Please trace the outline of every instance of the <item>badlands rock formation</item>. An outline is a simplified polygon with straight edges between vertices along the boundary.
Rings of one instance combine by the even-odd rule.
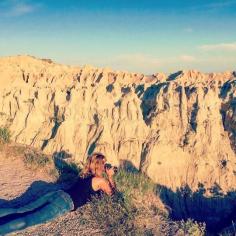
[[[194,71],[181,71],[169,76],[160,73],[150,76],[139,74],[100,69],[87,66],[80,68],[56,64],[49,60],[39,59],[27,56],[0,58],[0,126],[8,126],[12,134],[12,140],[40,148],[47,153],[57,153],[64,152],[70,154],[77,162],[84,161],[88,153],[99,151],[105,153],[109,161],[115,164],[126,162],[143,171],[157,183],[173,189],[188,184],[192,190],[198,189],[199,185],[209,188],[217,184],[221,187],[222,191],[228,191],[236,187],[236,72],[214,73],[207,74]]]

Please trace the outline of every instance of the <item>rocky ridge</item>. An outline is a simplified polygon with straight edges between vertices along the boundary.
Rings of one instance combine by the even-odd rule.
[[[67,154],[78,162],[84,161],[88,153],[99,151],[105,153],[109,161],[115,164],[128,164],[143,171],[157,183],[173,189],[186,185],[195,190],[202,186],[210,191],[215,185],[220,186],[220,191],[226,192],[235,188],[236,178],[236,72],[214,73],[201,73],[197,71],[181,71],[168,76],[161,73],[149,76],[106,69],[100,69],[89,66],[79,67],[74,67],[57,64],[49,60],[35,58],[28,56],[0,57],[0,126],[8,126],[15,142],[27,144],[41,149],[47,153],[57,153]]]

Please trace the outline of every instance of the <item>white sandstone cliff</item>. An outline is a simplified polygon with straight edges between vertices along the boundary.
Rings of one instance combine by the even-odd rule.
[[[202,183],[207,189],[217,184],[225,191],[235,188],[236,184],[236,72],[230,72],[211,74],[202,73],[195,71],[183,71],[167,76],[160,74],[149,76],[95,68],[87,66],[80,68],[56,64],[48,60],[42,60],[27,56],[0,58],[0,126],[9,126],[14,141],[38,147],[48,153],[54,153],[64,151],[70,154],[77,161],[84,161],[88,153],[99,151],[105,153],[109,161],[115,164],[119,164],[121,160],[132,163],[137,169],[141,169],[157,183],[174,189],[183,185],[188,184],[193,191]]]

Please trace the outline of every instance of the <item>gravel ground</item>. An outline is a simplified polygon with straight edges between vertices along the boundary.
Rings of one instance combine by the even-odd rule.
[[[73,212],[69,213],[50,222],[49,223],[31,227],[26,229],[25,230],[10,234],[8,235],[16,235],[35,236],[56,235],[58,236],[61,235],[71,236],[76,235],[85,236],[89,235],[93,235],[98,236],[103,235],[98,225],[97,226],[95,221],[94,223],[90,221],[89,222],[89,227],[87,222],[85,221],[80,208],[80,210]]]

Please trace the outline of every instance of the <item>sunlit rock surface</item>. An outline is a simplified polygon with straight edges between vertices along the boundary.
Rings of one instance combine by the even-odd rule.
[[[98,151],[106,154],[108,160],[114,164],[128,163],[143,171],[157,183],[173,189],[187,184],[193,191],[202,186],[208,190],[217,184],[223,192],[232,190],[236,185],[236,72],[231,72],[206,74],[195,71],[180,71],[169,76],[159,73],[151,76],[96,68],[90,66],[78,67],[73,67],[57,64],[49,60],[27,56],[0,58],[0,126],[9,126],[14,141],[34,146],[40,148],[47,153],[69,153],[77,162],[84,161],[88,153]]]

